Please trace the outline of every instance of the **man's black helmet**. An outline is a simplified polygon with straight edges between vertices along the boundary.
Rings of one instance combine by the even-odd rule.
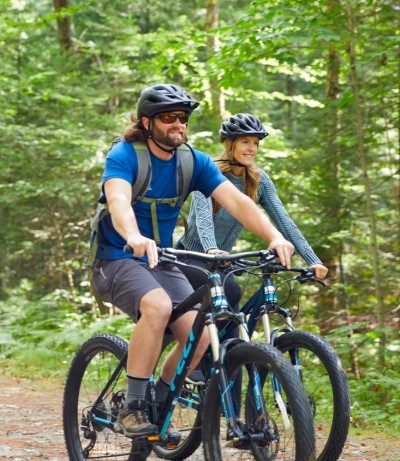
[[[160,84],[147,87],[141,92],[138,102],[138,106],[137,110],[139,119],[143,116],[150,118],[153,118],[157,113],[177,110],[186,112],[190,114],[195,109],[199,106],[200,103],[178,86],[171,84]]]
[[[225,139],[234,139],[240,136],[256,136],[262,139],[269,135],[258,118],[250,114],[244,113],[239,113],[230,117],[223,122],[219,131],[220,141],[223,141]]]

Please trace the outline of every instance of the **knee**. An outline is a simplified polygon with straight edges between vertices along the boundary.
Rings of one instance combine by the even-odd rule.
[[[154,290],[142,298],[139,308],[142,319],[149,319],[155,327],[159,324],[160,328],[165,328],[168,323],[170,317],[172,312],[172,303],[168,295],[162,290]]]

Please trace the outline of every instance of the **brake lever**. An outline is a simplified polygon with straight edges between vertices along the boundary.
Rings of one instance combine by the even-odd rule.
[[[326,286],[324,282],[322,282],[322,280],[315,278],[315,272],[314,268],[309,267],[302,270],[301,269],[301,273],[294,279],[297,281],[301,284],[303,284],[309,281],[313,281],[319,283],[324,286]]]
[[[300,284],[304,284],[310,281],[316,282],[317,283],[325,287],[326,285],[327,287],[326,283],[321,280],[309,275],[310,274],[302,274],[296,277],[295,276],[295,280],[299,282]]]
[[[313,281],[325,287],[326,286],[328,285],[323,281],[314,277],[315,278],[310,279]]]
[[[165,255],[160,256],[159,261],[160,264],[173,263],[179,259],[174,255],[167,255],[163,254]]]

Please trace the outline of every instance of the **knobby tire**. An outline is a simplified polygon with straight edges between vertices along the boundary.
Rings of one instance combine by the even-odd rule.
[[[293,360],[293,351],[297,350],[300,360],[300,367],[303,383],[313,409],[316,439],[317,461],[338,461],[347,437],[350,421],[350,393],[346,373],[336,352],[324,339],[310,332],[300,331],[290,331],[278,337],[275,345],[291,360]]]
[[[204,405],[203,426],[203,436],[204,452],[206,461],[221,461],[225,459],[268,461],[315,461],[315,438],[312,415],[309,403],[302,384],[290,362],[286,360],[281,352],[275,348],[262,343],[251,342],[237,344],[228,351],[225,362],[228,378],[231,383],[242,369],[242,407],[241,414],[249,433],[258,432],[262,435],[267,433],[273,436],[273,440],[267,444],[256,443],[252,441],[240,447],[231,446],[227,441],[228,428],[225,418],[221,416],[222,406],[217,375],[213,376],[209,384]],[[261,416],[256,408],[256,404],[250,384],[247,380],[248,372],[254,365],[262,377],[263,393],[267,414]],[[282,392],[290,417],[290,427],[284,427],[281,414],[276,405],[270,382],[266,378],[271,371],[279,379],[282,387]],[[269,432],[264,430],[266,421],[269,426]]]

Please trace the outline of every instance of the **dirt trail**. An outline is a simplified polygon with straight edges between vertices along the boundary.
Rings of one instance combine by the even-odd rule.
[[[1,423],[0,438],[0,461],[32,461],[36,460],[67,461],[68,457],[65,449],[61,421],[62,391],[62,384],[40,380],[30,381],[25,379],[0,375],[0,419]],[[340,461],[400,461],[400,436],[389,438],[381,434],[377,434],[373,438],[368,436],[350,435]],[[187,461],[204,461],[201,450],[191,457]],[[152,461],[158,458],[151,457],[148,461]]]

